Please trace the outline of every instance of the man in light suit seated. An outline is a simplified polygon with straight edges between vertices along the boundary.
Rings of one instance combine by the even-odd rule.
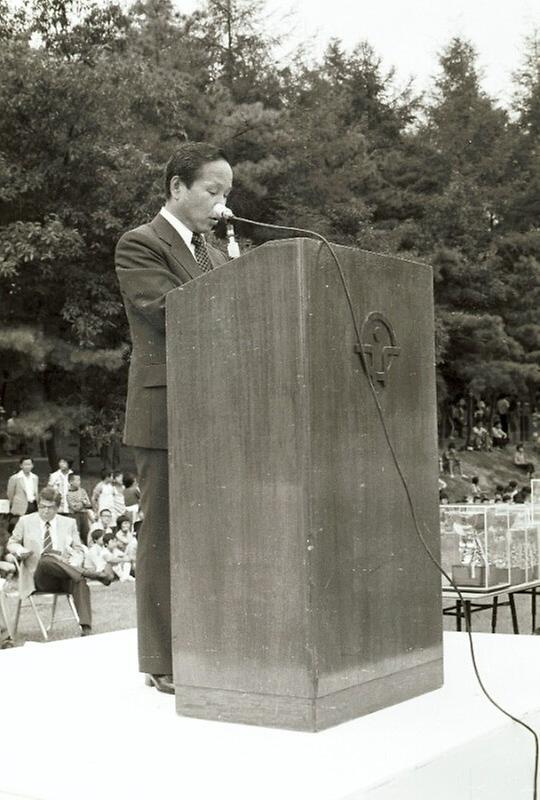
[[[40,492],[38,499],[38,511],[21,517],[17,523],[7,545],[8,551],[14,555],[20,563],[19,591],[21,599],[25,599],[35,591],[59,593],[64,592],[72,594],[79,617],[82,635],[88,635],[91,631],[91,614],[90,593],[86,578],[99,580],[107,586],[111,581],[107,575],[90,571],[83,568],[84,551],[74,519],[58,515],[62,496],[52,487],[47,487]]]

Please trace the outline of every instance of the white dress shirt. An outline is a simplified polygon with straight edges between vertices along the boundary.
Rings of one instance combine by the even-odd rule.
[[[192,242],[193,232],[182,222],[164,207],[162,207],[159,212],[166,220],[177,232],[181,237],[188,247],[195,258],[195,250]]]
[[[58,546],[57,527],[57,515],[49,522],[50,526],[50,534],[51,538],[52,546],[54,550],[61,550]],[[42,536],[42,547],[44,542],[45,534],[45,530],[46,522],[40,518],[40,524]],[[70,541],[69,544],[73,544]]]
[[[25,492],[29,503],[36,501],[36,496],[34,486],[34,477],[32,473],[28,475],[22,470],[20,470],[17,476],[22,478],[24,483]]]

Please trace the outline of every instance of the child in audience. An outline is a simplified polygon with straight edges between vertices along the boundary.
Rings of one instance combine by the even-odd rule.
[[[122,550],[125,551],[133,536],[132,525],[130,519],[126,516],[122,516],[117,518],[117,527],[115,533],[118,547]]]
[[[92,493],[92,506],[97,516],[102,509],[106,508],[110,511],[114,505],[113,471],[104,469],[101,473],[101,479],[95,487]]]
[[[75,472],[71,472],[68,476],[68,489],[66,497],[67,506],[69,514],[75,519],[81,540],[84,545],[88,545],[88,536],[90,524],[89,514],[91,514],[93,519],[92,505],[86,491],[81,485],[81,475]]]
[[[84,564],[84,568],[99,573],[104,573],[112,580],[116,577],[111,568],[104,558],[103,538],[104,534],[103,530],[99,529],[95,529],[90,535],[90,543],[85,553]]]
[[[118,546],[115,534],[107,533],[103,535],[103,541],[104,549],[103,556],[106,562],[112,569],[113,573],[117,576],[120,581],[133,581],[134,579],[131,575],[131,562],[128,556]]]

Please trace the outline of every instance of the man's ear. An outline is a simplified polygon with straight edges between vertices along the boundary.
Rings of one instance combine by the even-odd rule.
[[[181,199],[183,195],[187,190],[187,188],[183,181],[179,178],[180,177],[176,175],[171,178],[169,187],[170,189],[171,197],[176,200]]]

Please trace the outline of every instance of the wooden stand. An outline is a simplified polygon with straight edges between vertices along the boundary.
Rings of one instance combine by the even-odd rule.
[[[316,731],[439,687],[442,682],[441,580],[417,539],[406,499],[355,346],[354,330],[338,272],[326,249],[313,240],[297,239],[268,244],[173,291],[167,298],[167,323],[174,674],[177,710],[182,715]],[[424,265],[336,246],[352,295],[354,308],[391,439],[405,473],[423,533],[436,557],[439,553],[433,309],[431,269]]]

